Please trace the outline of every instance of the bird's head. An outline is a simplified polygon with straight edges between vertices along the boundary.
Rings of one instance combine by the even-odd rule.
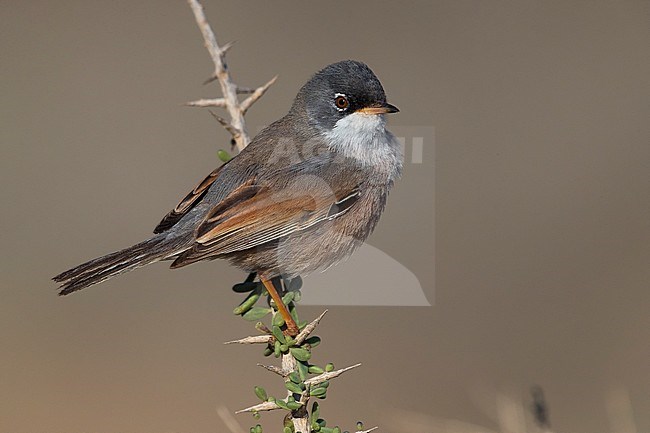
[[[310,124],[324,132],[330,131],[344,124],[366,125],[370,127],[381,124],[383,127],[383,115],[400,111],[394,106],[387,103],[384,89],[376,76],[368,66],[358,61],[347,60],[329,65],[315,74],[300,90],[291,109],[292,112],[306,118]]]

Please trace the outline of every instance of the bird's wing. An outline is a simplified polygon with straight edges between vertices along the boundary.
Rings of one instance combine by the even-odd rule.
[[[193,246],[178,256],[172,265],[173,269],[201,260],[258,246],[279,239],[292,233],[306,229],[324,221],[334,219],[345,213],[358,199],[360,194],[359,185],[352,176],[340,182],[333,182],[338,186],[335,191],[321,178],[315,176],[297,177],[280,188],[276,185],[259,183],[252,179],[236,188],[210,211],[196,230],[196,240]]]
[[[180,201],[178,205],[163,217],[159,224],[155,227],[154,232],[156,234],[164,232],[168,230],[173,226],[195,206],[205,195],[210,187],[215,181],[223,168],[227,164],[224,164],[214,170],[191,191]]]

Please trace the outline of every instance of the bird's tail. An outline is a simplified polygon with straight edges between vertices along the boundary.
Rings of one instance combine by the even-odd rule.
[[[66,295],[106,280],[112,277],[161,260],[175,253],[176,249],[180,246],[178,241],[167,239],[165,235],[159,235],[127,248],[84,263],[53,277],[54,282],[61,283],[59,295]]]

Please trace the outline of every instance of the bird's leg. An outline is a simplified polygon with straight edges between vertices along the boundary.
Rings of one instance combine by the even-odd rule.
[[[274,301],[279,312],[282,316],[285,322],[287,329],[287,335],[294,337],[299,334],[299,327],[298,327],[283,301],[276,288],[274,282],[275,279],[270,280],[260,277],[260,279],[266,288],[269,294]]]

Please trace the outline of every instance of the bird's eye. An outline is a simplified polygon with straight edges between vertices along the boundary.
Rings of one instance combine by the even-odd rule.
[[[349,106],[349,100],[343,95],[337,95],[334,102],[337,109],[340,111],[346,110]]]

